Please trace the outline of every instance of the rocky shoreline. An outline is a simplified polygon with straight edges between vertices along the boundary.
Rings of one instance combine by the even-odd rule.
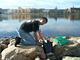
[[[80,60],[80,51],[79,53],[80,49],[80,37],[72,37],[74,36],[66,37],[65,35],[65,37],[69,42],[63,45],[61,45],[58,43],[56,43],[53,37],[50,37],[49,39],[53,44],[53,51],[54,55],[49,57],[51,60]],[[15,41],[15,38],[11,37],[3,37],[5,38],[0,38],[0,53],[2,52],[7,48],[9,47],[7,46],[11,46],[14,45],[13,41]],[[44,37],[44,39],[45,39],[45,38]],[[11,43],[11,44],[10,45],[10,43]],[[36,60],[36,59],[35,58],[35,60]],[[37,60],[38,60],[38,59],[37,58]]]

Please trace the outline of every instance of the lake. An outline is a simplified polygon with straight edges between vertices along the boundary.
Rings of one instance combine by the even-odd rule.
[[[70,15],[66,14],[68,15],[60,14],[56,15],[52,14],[47,15],[43,14],[38,14],[34,15],[28,14],[29,15],[24,14],[20,15],[21,14],[17,15],[18,14],[14,15],[0,15],[0,38],[2,38],[4,36],[12,36],[13,37],[18,36],[16,29],[17,27],[18,29],[20,25],[27,20],[34,19],[35,20],[39,20],[41,16],[42,17],[43,16],[48,18],[48,23],[42,26],[40,26],[41,31],[43,34],[44,39],[46,37],[50,37],[65,36],[71,36],[80,37],[80,15],[77,15],[73,14],[75,15],[68,14]],[[31,33],[32,35],[34,34],[32,33]]]

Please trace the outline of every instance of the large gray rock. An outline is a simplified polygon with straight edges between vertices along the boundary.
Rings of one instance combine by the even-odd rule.
[[[69,39],[68,37],[69,43],[62,45],[58,44],[54,42],[53,43],[54,49],[54,53],[57,58],[58,59],[62,58],[64,56],[71,56],[75,57],[79,56],[80,58],[80,37],[70,37]]]
[[[41,59],[45,59],[46,57],[44,53],[44,51],[42,47],[35,45],[34,46],[30,45],[18,45],[18,47],[16,47],[13,45],[11,46],[10,46],[2,51],[1,56],[2,54],[2,60],[34,60],[38,55]]]

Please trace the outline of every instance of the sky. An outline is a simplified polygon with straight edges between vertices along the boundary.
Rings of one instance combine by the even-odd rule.
[[[73,7],[79,8],[80,6],[80,0],[0,0],[0,8],[5,9],[17,9],[19,7],[24,8],[22,9],[27,8],[34,8],[38,9],[42,8],[47,9],[55,9],[57,6],[57,9],[65,9],[75,6]]]

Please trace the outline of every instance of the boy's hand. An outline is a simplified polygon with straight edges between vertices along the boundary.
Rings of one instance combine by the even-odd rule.
[[[43,39],[44,38],[40,37],[40,40],[43,41]]]

